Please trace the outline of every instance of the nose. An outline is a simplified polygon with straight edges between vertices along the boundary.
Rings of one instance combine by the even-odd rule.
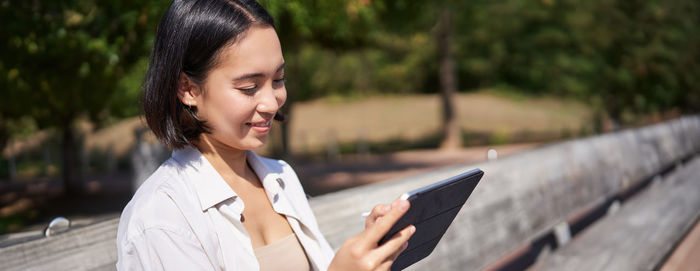
[[[281,94],[277,92],[284,92],[284,89],[280,90],[276,90],[271,88],[268,88],[263,91],[261,91],[257,106],[257,111],[263,113],[268,113],[273,114],[277,112],[284,102],[284,98],[279,97]]]

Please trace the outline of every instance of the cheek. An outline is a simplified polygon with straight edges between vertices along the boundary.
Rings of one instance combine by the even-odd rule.
[[[222,110],[221,112],[224,118],[229,125],[244,125],[244,123],[250,121],[251,118],[254,112],[255,104],[250,101],[247,97],[237,97],[237,99],[229,99],[225,101],[224,100],[220,101]]]
[[[238,126],[243,126],[250,118],[253,111],[250,100],[246,97],[238,97],[235,95],[227,95],[219,97],[211,97],[205,105],[201,116],[208,124],[212,129],[227,133],[234,132],[240,132],[237,128],[244,128]]]
[[[287,97],[287,93],[286,88],[282,88],[281,90],[280,88],[279,94],[276,95],[277,101],[279,105],[279,107],[281,107],[285,104]]]

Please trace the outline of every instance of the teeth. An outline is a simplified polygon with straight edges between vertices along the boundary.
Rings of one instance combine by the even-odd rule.
[[[257,124],[251,124],[252,126],[257,127],[266,127],[270,125],[271,123],[271,121],[268,121],[268,122],[260,124],[259,123]]]

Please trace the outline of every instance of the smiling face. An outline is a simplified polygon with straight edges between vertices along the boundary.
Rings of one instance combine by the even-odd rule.
[[[204,82],[198,85],[182,79],[178,95],[183,104],[197,108],[198,119],[205,121],[212,134],[203,133],[201,137],[215,145],[242,150],[251,150],[261,147],[266,143],[271,123],[276,112],[284,103],[287,97],[284,81],[284,61],[279,40],[273,27],[253,26],[240,36],[238,41],[221,49],[216,66],[212,68]]]

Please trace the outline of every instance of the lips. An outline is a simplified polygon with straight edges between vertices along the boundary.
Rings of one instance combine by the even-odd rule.
[[[271,119],[270,121],[263,122],[251,123],[247,123],[247,125],[249,125],[253,127],[270,127],[271,123]]]
[[[249,125],[253,131],[263,134],[267,133],[270,129],[271,125],[271,120],[267,120],[269,121],[250,123],[246,123],[246,125]]]

